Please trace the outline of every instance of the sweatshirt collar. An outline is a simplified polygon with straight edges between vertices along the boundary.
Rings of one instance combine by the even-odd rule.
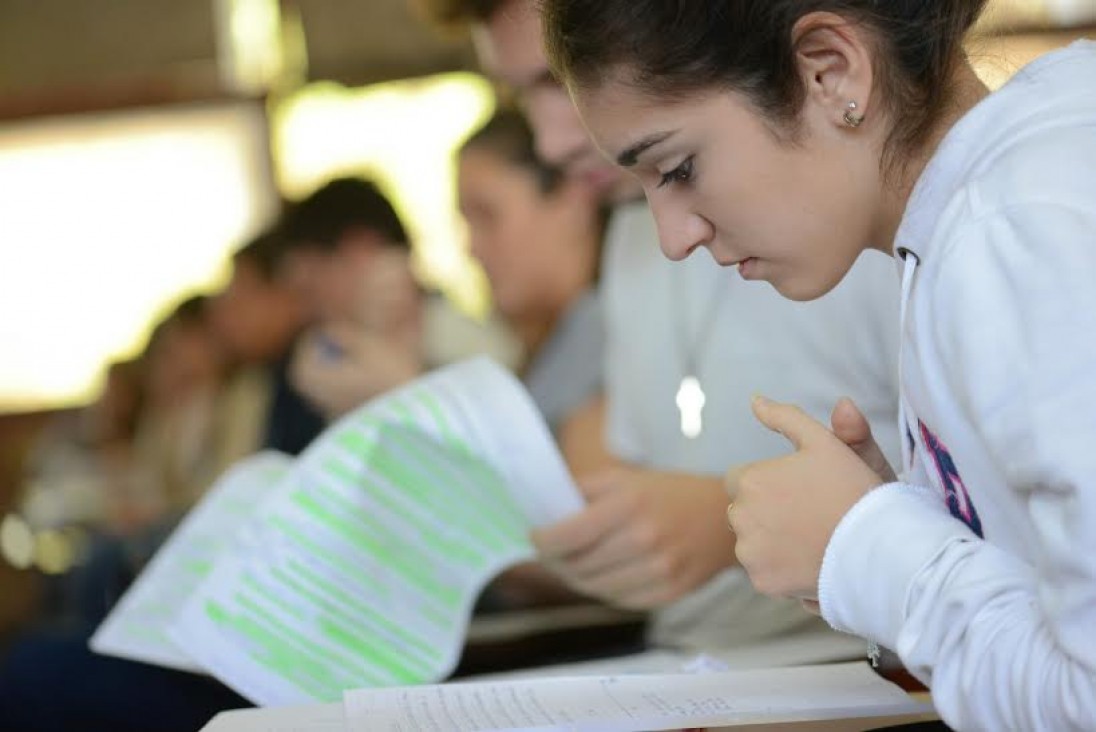
[[[1019,130],[1029,131],[1038,126],[1041,109],[1022,105],[1018,108],[1014,97],[1028,98],[1031,92],[1023,87],[1041,82],[1039,78],[1045,68],[1096,48],[1096,43],[1079,41],[1064,49],[1046,54],[1027,65],[999,90],[990,94],[967,113],[948,131],[921,174],[911,193],[894,241],[894,255],[901,260],[903,251],[913,252],[921,262],[929,253],[933,232],[944,211],[962,187],[968,183],[974,170],[990,151],[999,147],[1002,140],[1017,136]]]

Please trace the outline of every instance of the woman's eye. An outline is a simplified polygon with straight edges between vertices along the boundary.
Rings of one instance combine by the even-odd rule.
[[[694,165],[694,157],[690,156],[675,168],[661,175],[658,187],[660,188],[674,184],[687,184],[693,181]]]

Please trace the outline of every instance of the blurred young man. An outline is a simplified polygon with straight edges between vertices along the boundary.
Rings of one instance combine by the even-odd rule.
[[[250,446],[249,453],[257,446],[294,455],[302,451],[323,428],[325,421],[289,381],[289,364],[293,349],[308,322],[303,298],[281,278],[281,268],[286,252],[285,243],[278,233],[270,232],[256,238],[233,255],[231,278],[226,288],[213,299],[210,313],[214,330],[239,368],[236,391],[240,402],[254,402],[258,409],[257,418],[252,418],[250,425],[237,422],[236,439]],[[248,392],[257,392],[258,396],[250,399]]]
[[[302,297],[311,328],[295,355],[293,381],[328,418],[335,418],[369,399],[411,379],[430,368],[479,353],[488,353],[504,363],[513,361],[512,345],[497,331],[460,316],[441,298],[425,293],[412,275],[410,237],[391,203],[375,185],[363,179],[349,177],[332,180],[288,208],[280,229],[290,248],[282,269],[283,277]]]
[[[420,0],[435,22],[469,25],[483,68],[517,95],[535,129],[538,150],[545,160],[596,187],[616,208],[606,243],[601,286],[607,336],[604,401],[591,406],[589,424],[599,432],[578,439],[601,442],[607,463],[618,460],[616,468],[580,478],[590,505],[580,515],[534,535],[542,560],[572,588],[621,606],[654,610],[651,643],[693,649],[738,648],[782,635],[803,639],[782,660],[809,662],[856,652],[855,646],[836,647],[823,625],[794,602],[771,601],[755,593],[734,559],[734,538],[725,525],[727,498],[719,477],[729,466],[784,454],[784,441],[762,429],[750,415],[749,400],[754,393],[776,394],[800,404],[818,418],[829,419],[830,408],[841,395],[853,396],[884,446],[896,453],[897,343],[890,325],[897,316],[897,287],[893,270],[883,257],[858,264],[859,273],[824,301],[805,306],[787,302],[768,288],[748,284],[707,260],[693,257],[678,265],[665,261],[658,248],[658,234],[635,181],[621,174],[591,143],[568,96],[551,72],[543,49],[535,0]],[[844,413],[835,428],[853,442],[868,431],[864,415]],[[852,339],[841,323],[870,312],[876,319]],[[698,244],[704,235],[703,221],[697,221]]]

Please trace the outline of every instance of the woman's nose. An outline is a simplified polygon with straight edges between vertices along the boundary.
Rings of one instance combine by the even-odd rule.
[[[695,250],[710,243],[713,237],[714,230],[710,223],[703,217],[683,206],[668,202],[663,202],[657,205],[652,201],[651,206],[657,225],[661,248],[666,257],[673,261],[679,261],[685,259]]]

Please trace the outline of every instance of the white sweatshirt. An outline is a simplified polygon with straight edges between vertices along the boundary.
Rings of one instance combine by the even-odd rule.
[[[964,117],[947,136],[915,187],[896,239],[896,255],[905,261],[901,365],[907,481],[883,486],[864,497],[839,524],[826,551],[818,588],[824,617],[836,628],[866,636],[896,651],[909,669],[929,686],[942,719],[959,730],[1096,730],[1096,43],[1080,42],[1036,61]]]

